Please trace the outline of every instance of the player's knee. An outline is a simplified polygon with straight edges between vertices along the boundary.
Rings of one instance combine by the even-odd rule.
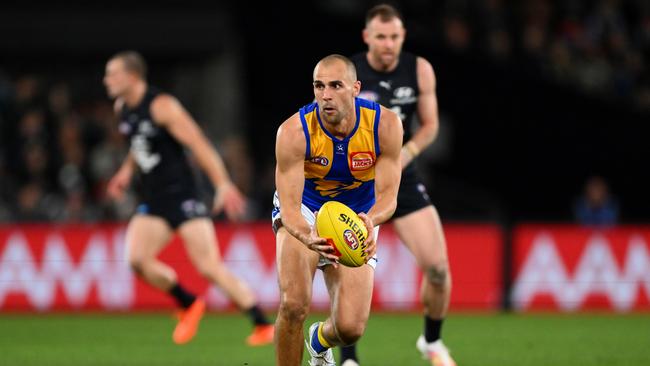
[[[303,323],[305,320],[309,311],[309,302],[301,299],[291,298],[287,298],[286,296],[282,296],[285,297],[281,302],[279,308],[278,316],[283,317],[286,321],[294,323]]]
[[[443,289],[450,284],[450,276],[447,264],[443,263],[444,264],[434,264],[429,266],[425,271],[425,278],[434,288],[439,289]]]
[[[142,275],[144,272],[144,268],[145,262],[142,258],[134,257],[130,257],[128,260],[131,270],[138,275]]]
[[[358,321],[352,321],[348,322],[341,322],[336,324],[336,332],[339,339],[345,346],[354,344],[357,340],[361,338],[365,330],[365,323]]]

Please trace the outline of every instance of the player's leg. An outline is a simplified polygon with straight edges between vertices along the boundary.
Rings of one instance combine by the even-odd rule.
[[[344,346],[353,344],[363,335],[370,312],[373,288],[374,268],[369,265],[364,265],[357,268],[352,268],[339,265],[336,269],[329,265],[324,268],[324,275],[331,301],[331,316],[323,323],[323,336],[331,345]]]
[[[196,218],[184,222],[178,227],[178,232],[182,239],[191,261],[199,273],[222,290],[236,305],[250,317],[254,327],[254,332],[247,340],[250,345],[260,345],[272,342],[273,331],[272,327],[258,305],[251,289],[225,266],[220,253],[213,223],[207,218]]]
[[[358,268],[351,268],[340,265],[337,269],[330,265],[325,265],[323,271],[331,302],[331,316],[323,322],[314,323],[309,329],[308,348],[314,364],[334,365],[331,347],[338,346],[343,347],[353,345],[363,334],[369,316],[373,285],[374,269],[371,265],[364,265]]]
[[[194,333],[186,331],[187,327],[183,325],[183,319],[187,319],[189,314],[201,313],[204,306],[203,301],[197,301],[195,296],[182,287],[178,282],[176,273],[172,268],[157,259],[158,254],[170,240],[172,233],[172,229],[166,220],[158,216],[137,214],[133,217],[128,226],[126,235],[128,259],[130,265],[136,274],[155,287],[172,295],[183,310],[181,319],[173,334],[173,340],[180,345],[190,340]]]
[[[280,296],[280,304],[275,324],[276,365],[301,365],[303,349],[303,325],[310,308],[313,280],[318,261],[318,254],[308,249],[299,241],[288,233],[284,228],[280,227],[277,231],[276,238],[276,257]]]
[[[395,219],[394,226],[401,240],[413,254],[423,273],[421,293],[421,299],[425,308],[425,323],[423,335],[418,342],[419,347],[423,353],[425,348],[435,348],[435,352],[427,352],[435,365],[454,365],[441,340],[441,327],[447,312],[451,290],[451,275],[449,269],[446,241],[438,213],[431,204],[415,211]],[[430,347],[426,345],[436,345]]]
[[[164,219],[156,216],[144,215],[137,214],[131,219],[127,228],[126,236],[127,250],[127,259],[133,271],[140,277],[153,286],[161,290],[168,292],[177,283],[177,276],[173,269],[157,259],[157,256],[171,238],[172,230]]]
[[[235,276],[228,270],[222,261],[213,224],[208,218],[196,218],[185,222],[178,228],[178,232],[182,239],[190,259],[199,273],[211,282],[218,286],[240,309],[247,309],[251,307],[255,304],[255,296],[246,284]]]
[[[451,289],[451,275],[449,269],[446,242],[438,213],[433,206],[430,205],[394,220],[394,226],[401,240],[413,254],[423,273],[421,296],[425,309],[426,314],[433,319],[441,319],[445,317],[447,311]]]

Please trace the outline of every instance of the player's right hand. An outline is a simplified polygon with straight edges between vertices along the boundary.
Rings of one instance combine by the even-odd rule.
[[[230,221],[238,221],[244,217],[246,209],[246,198],[233,183],[228,182],[220,185],[217,189],[217,193],[214,200],[213,209],[213,213],[218,214],[223,210]]]
[[[308,237],[302,242],[310,249],[314,251],[323,257],[331,261],[336,269],[339,257],[335,253],[335,249],[329,244],[325,238],[319,237],[314,226],[312,226],[311,230]]]
[[[115,200],[122,201],[124,198],[125,193],[130,184],[131,178],[131,174],[124,170],[119,170],[110,180],[107,185],[107,192],[109,197]]]

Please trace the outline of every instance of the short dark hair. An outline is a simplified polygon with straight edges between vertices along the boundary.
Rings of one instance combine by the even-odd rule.
[[[146,79],[147,73],[147,66],[146,62],[141,54],[136,51],[128,50],[119,52],[112,57],[111,56],[111,60],[116,59],[121,59],[123,62],[126,70],[137,75],[142,79]]]
[[[379,16],[381,21],[384,22],[390,21],[394,18],[398,18],[403,22],[403,18],[401,14],[394,6],[387,4],[380,4],[373,7],[367,11],[366,16],[366,25],[368,25],[375,17]]]

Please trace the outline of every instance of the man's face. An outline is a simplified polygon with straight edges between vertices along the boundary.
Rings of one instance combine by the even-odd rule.
[[[346,65],[343,61],[334,60],[327,62],[322,62],[317,65],[314,71],[313,80],[314,95],[319,107],[321,119],[331,124],[337,124],[353,112],[354,104],[354,98],[359,94],[360,88],[360,83],[355,79]]]
[[[126,70],[123,60],[116,58],[109,61],[106,66],[103,82],[107,90],[108,95],[112,98],[120,97],[125,94],[137,79],[135,75]]]
[[[380,63],[384,68],[388,68],[392,66],[396,63],[401,52],[406,32],[400,19],[396,17],[383,23],[378,15],[369,22],[363,32],[363,37],[364,41],[368,46],[370,57],[376,62]]]

